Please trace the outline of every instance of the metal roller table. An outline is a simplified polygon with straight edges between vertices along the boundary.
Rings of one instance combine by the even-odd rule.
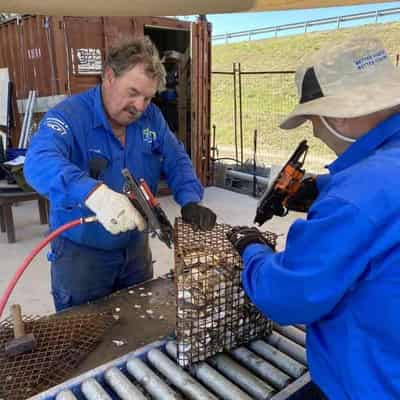
[[[153,399],[167,400],[172,399],[266,399],[280,400],[289,399],[312,399],[310,379],[306,364],[305,347],[305,334],[303,326],[274,327],[273,333],[263,340],[256,340],[227,354],[220,354],[205,362],[201,362],[189,371],[184,370],[173,360],[176,356],[176,343],[171,340],[175,324],[175,309],[174,286],[172,279],[162,277],[116,293],[95,303],[74,308],[64,312],[70,313],[83,312],[100,312],[111,307],[117,322],[105,335],[99,346],[83,361],[70,378],[63,383],[31,398],[31,400]]]

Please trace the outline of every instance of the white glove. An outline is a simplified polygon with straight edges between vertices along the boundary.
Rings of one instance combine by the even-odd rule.
[[[98,221],[102,224],[104,228],[112,234],[117,234],[138,228],[139,231],[143,231],[146,225],[143,218],[137,209],[133,206],[128,197],[112,190],[104,184],[102,184],[92,192],[86,200],[85,205],[96,214]]]

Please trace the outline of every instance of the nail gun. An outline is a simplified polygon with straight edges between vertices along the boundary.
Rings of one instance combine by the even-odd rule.
[[[158,201],[151,191],[146,182],[142,178],[138,181],[132,176],[128,169],[124,168],[122,172],[125,179],[124,186],[124,192],[128,197],[132,203],[145,219],[149,229],[153,236],[156,236],[170,248],[171,248],[173,241],[173,228],[165,213],[160,206]]]
[[[306,140],[302,140],[292,155],[283,167],[273,182],[267,188],[261,198],[257,206],[256,215],[254,221],[256,223],[260,226],[275,215],[280,217],[287,215],[288,211],[287,204],[288,199],[296,193],[301,186],[301,182],[305,174],[303,167],[306,155],[309,147]]]

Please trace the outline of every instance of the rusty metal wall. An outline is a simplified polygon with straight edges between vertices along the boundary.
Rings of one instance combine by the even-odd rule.
[[[100,82],[102,68],[106,55],[106,49],[122,40],[132,37],[144,36],[145,28],[157,28],[192,31],[190,84],[192,101],[191,106],[191,153],[194,166],[203,184],[207,184],[209,180],[210,162],[209,158],[210,138],[210,86],[211,64],[211,26],[205,20],[195,24],[170,18],[152,17],[63,17],[23,16],[0,25],[0,67],[9,67],[11,80],[15,83],[15,95],[17,99],[26,99],[30,90],[36,90],[39,97],[61,94],[69,95],[83,91]],[[19,132],[16,128],[13,134],[13,142],[18,143]]]
[[[68,92],[71,94],[80,92],[99,83],[105,54],[104,26],[102,17],[64,17],[65,41],[65,45],[67,49],[68,61],[67,59],[68,69]]]
[[[10,76],[16,86],[16,99],[26,98],[30,90],[36,89],[40,97],[58,94],[73,94],[91,87],[99,81],[102,66],[107,48],[122,40],[143,35],[145,26],[190,30],[190,23],[169,18],[149,17],[61,17],[25,16],[0,24],[0,67],[8,67],[10,71]]]
[[[41,16],[30,16],[16,19],[4,24],[0,24],[0,67],[8,67],[10,72],[10,76],[15,84],[17,99],[26,98],[30,90],[34,89],[38,92],[38,96],[45,96],[56,94],[58,90],[55,79],[52,63],[53,54],[51,35],[48,23],[48,18]]]
[[[210,182],[210,104],[210,87],[211,65],[211,47],[210,43],[211,37],[211,26],[205,21],[200,21],[193,26],[192,35],[192,68],[191,72],[192,84],[192,103],[191,107],[192,115],[192,140],[191,147],[192,161],[201,181],[205,185]]]
[[[17,95],[17,97],[23,97],[22,93],[24,89],[24,78],[23,63],[21,62],[23,54],[21,43],[21,35],[22,27],[16,20],[5,24],[0,25],[0,67],[9,67],[10,78],[15,84]]]

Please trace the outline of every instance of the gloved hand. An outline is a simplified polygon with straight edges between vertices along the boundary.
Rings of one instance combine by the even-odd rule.
[[[182,208],[181,213],[183,221],[187,223],[191,224],[194,230],[200,230],[204,231],[211,230],[215,226],[216,220],[216,215],[213,211],[208,208],[203,206],[196,203],[189,203]]]
[[[98,221],[102,224],[104,228],[112,234],[117,234],[131,230],[138,229],[139,231],[143,231],[146,225],[143,218],[137,209],[133,206],[128,197],[112,190],[104,184],[101,184],[89,195],[85,201],[85,205],[96,214]]]
[[[265,236],[255,227],[239,226],[235,226],[231,231],[227,233],[227,237],[237,251],[242,256],[245,249],[248,245],[257,243],[262,244],[269,246],[273,250],[275,250],[275,245],[269,242]]]
[[[319,193],[317,186],[315,177],[308,177],[302,181],[299,190],[292,196],[288,198],[286,205],[288,210],[304,212],[308,212],[309,209],[314,201],[317,197]]]

